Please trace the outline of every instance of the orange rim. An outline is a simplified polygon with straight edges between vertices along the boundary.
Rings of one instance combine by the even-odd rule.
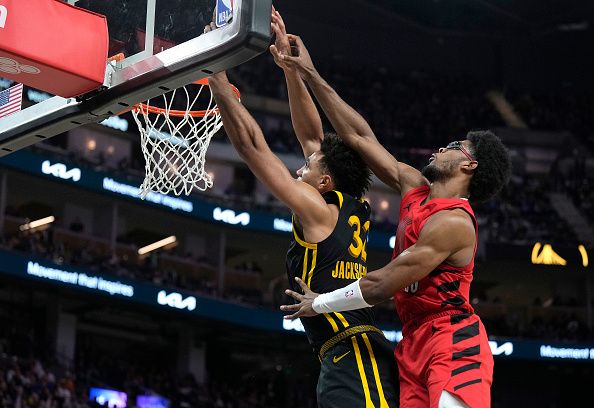
[[[220,111],[216,108],[209,110],[199,110],[191,111],[175,110],[171,110],[167,111],[166,109],[152,106],[148,105],[144,103],[140,103],[136,105],[135,104],[134,109],[143,113],[163,114],[167,114],[174,117],[183,117],[189,115],[194,117],[198,117],[211,116],[216,114]],[[209,86],[208,82],[208,78],[204,78],[191,83],[197,85],[203,85]],[[239,101],[240,99],[240,93],[237,87],[230,85],[232,90],[236,96]]]
[[[114,61],[119,62],[124,60],[125,58],[125,54],[123,53],[119,53],[114,55],[110,57],[109,57],[107,61],[110,62]]]

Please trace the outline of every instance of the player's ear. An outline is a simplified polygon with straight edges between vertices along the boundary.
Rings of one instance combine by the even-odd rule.
[[[464,164],[462,164],[462,171],[470,174],[474,172],[478,166],[478,162],[476,161],[471,161],[467,162],[464,162]]]
[[[319,185],[322,189],[332,189],[334,188],[332,176],[328,174],[324,174],[320,176]]]

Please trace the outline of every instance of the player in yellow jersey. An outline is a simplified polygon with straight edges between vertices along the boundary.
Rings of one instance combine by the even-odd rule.
[[[370,183],[370,171],[359,155],[333,134],[324,134],[321,119],[313,101],[303,82],[295,71],[285,71],[289,93],[293,125],[305,157],[305,163],[294,178],[286,167],[270,149],[258,124],[232,93],[225,72],[215,74],[209,80],[227,135],[242,158],[255,175],[267,186],[274,195],[291,209],[293,214],[293,233],[286,259],[289,282],[294,283],[294,277],[302,278],[315,292],[331,291],[354,281],[367,273],[366,241],[370,225],[370,206],[362,198]],[[373,308],[351,312],[326,314],[302,320],[309,341],[321,364],[317,391],[318,407],[396,407],[396,366],[393,359],[393,347],[375,325]],[[272,21],[277,40],[275,49],[290,52],[281,16],[274,10]]]

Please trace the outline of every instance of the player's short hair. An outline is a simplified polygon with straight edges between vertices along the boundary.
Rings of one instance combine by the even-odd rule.
[[[471,152],[478,163],[470,183],[469,194],[470,201],[479,203],[490,199],[497,195],[510,179],[512,166],[509,152],[499,137],[489,130],[482,130],[480,131],[472,131],[467,134],[467,139],[472,144],[471,148]]]
[[[334,133],[326,132],[320,149],[323,156],[320,163],[323,167],[331,176],[334,182],[336,190],[350,195],[356,198],[362,197],[369,188],[371,181],[371,171],[358,153],[344,143],[345,142]]]

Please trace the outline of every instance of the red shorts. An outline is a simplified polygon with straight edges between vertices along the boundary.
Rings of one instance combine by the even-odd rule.
[[[490,391],[493,373],[493,359],[485,329],[479,317],[474,314],[453,314],[425,319],[415,328],[405,328],[404,338],[397,346],[395,354],[399,369],[400,393],[400,408],[437,408],[443,390],[446,390],[459,398],[472,408],[488,408],[491,404]]]

